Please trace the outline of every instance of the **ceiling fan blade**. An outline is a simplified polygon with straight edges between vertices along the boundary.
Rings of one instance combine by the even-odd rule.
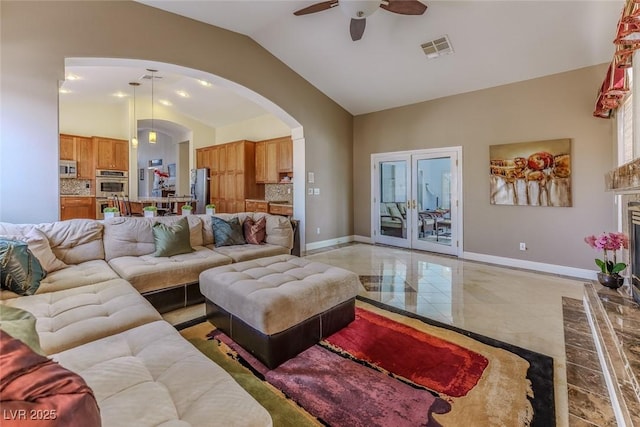
[[[388,11],[395,13],[406,15],[422,15],[427,9],[426,5],[417,0],[386,0],[381,3],[380,7]]]
[[[326,10],[338,5],[338,0],[332,0],[330,1],[326,1],[314,4],[305,8],[295,11],[293,15],[299,16]]]
[[[360,40],[362,37],[365,29],[366,23],[366,19],[353,19],[352,17],[350,24],[350,32],[352,40],[355,41]]]

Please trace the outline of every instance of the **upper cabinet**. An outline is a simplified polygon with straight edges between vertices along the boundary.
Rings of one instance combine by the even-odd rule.
[[[292,142],[291,138],[287,137],[288,138],[283,138],[278,141],[278,173],[293,173],[293,153]]]
[[[77,179],[95,179],[94,155],[93,142],[92,138],[65,134],[60,134],[60,160],[75,160],[77,163]]]
[[[120,170],[128,171],[129,167],[129,157],[128,140],[123,140],[99,137],[93,137],[95,156],[95,169]]]
[[[293,170],[292,153],[292,141],[290,137],[283,137],[261,141],[256,143],[256,154],[255,158],[256,166],[256,183],[276,183],[280,182],[284,176],[290,176]]]

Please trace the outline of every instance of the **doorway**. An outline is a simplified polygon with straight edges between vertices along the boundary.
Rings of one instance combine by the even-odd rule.
[[[459,256],[462,252],[462,205],[460,200],[462,179],[461,174],[461,147],[443,148],[402,152],[373,154],[371,167],[373,201],[371,214],[372,234],[372,242],[423,250]]]

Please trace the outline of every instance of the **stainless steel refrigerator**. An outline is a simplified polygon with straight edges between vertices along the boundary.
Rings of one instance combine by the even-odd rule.
[[[204,214],[206,211],[206,206],[209,202],[209,168],[201,168],[199,169],[191,169],[190,183],[191,185],[191,195],[196,200],[195,209],[195,214]]]

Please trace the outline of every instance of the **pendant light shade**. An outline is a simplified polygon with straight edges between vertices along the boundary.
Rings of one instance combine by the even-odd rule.
[[[155,73],[158,71],[154,69],[147,69],[147,71],[151,72],[151,130],[149,133],[149,143],[154,145],[157,141],[157,135],[154,129],[154,87]]]
[[[133,88],[133,125],[131,134],[132,134],[131,144],[133,148],[137,148],[138,144],[137,134],[137,130],[136,107],[136,87],[140,85],[140,83],[135,82],[131,82],[129,83]]]

